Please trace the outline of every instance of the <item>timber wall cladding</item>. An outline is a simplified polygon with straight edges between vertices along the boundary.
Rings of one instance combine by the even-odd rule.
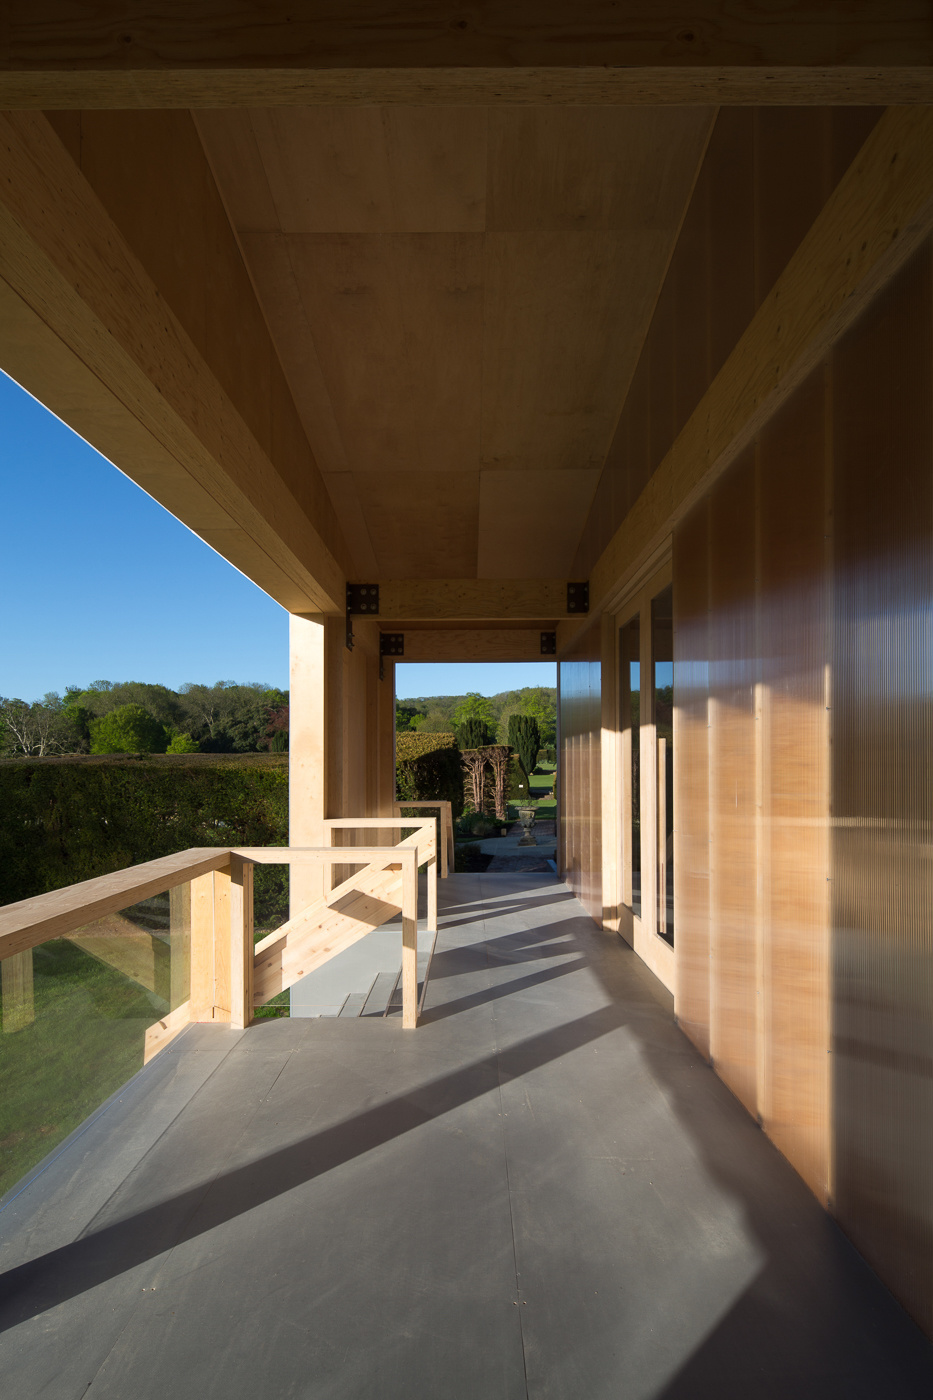
[[[929,390],[933,369],[933,254],[926,246],[675,532],[674,542],[676,768],[675,819],[679,1021],[923,1327],[933,1332],[933,1252],[929,1194],[933,1171],[933,941],[930,924],[933,785],[931,694],[933,595],[933,442]]]
[[[600,924],[603,916],[602,884],[601,780],[601,689],[600,628],[596,624],[578,639],[568,659],[560,661],[560,696],[562,813],[564,877],[591,916]]]
[[[881,108],[720,108],[631,385],[609,450],[575,560],[573,576],[585,578],[667,452],[878,119]]]

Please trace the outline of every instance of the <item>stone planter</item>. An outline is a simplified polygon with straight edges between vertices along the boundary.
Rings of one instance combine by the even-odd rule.
[[[537,842],[533,830],[536,814],[535,807],[519,807],[518,812],[523,829],[523,833],[518,843],[519,846],[536,846]]]

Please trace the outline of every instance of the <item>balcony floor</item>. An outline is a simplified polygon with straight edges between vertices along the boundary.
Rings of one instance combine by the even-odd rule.
[[[566,888],[545,875],[453,875],[442,887],[442,919],[423,1026],[412,1034],[390,1020],[270,1020],[243,1033],[193,1026],[68,1141],[0,1211],[0,1368],[6,1394],[19,1400],[283,1397],[395,1400],[639,1399],[846,1400],[929,1396],[933,1390],[933,1351],[753,1122],[674,1026],[670,998],[618,938],[598,932]]]

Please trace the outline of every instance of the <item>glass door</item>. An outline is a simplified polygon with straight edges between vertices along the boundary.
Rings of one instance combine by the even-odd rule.
[[[656,751],[656,835],[657,845],[655,893],[656,897],[656,930],[660,937],[673,946],[674,938],[674,850],[673,717],[674,705],[672,588],[669,584],[651,601],[652,713]]]
[[[620,729],[622,736],[622,784],[623,902],[639,919],[642,913],[641,862],[640,706],[641,692],[641,640],[640,617],[638,613],[620,629]]]

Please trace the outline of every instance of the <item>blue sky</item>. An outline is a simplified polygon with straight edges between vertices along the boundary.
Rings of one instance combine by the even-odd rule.
[[[259,681],[285,689],[288,684],[288,629],[286,612],[6,376],[0,373],[0,497],[5,525],[0,562],[0,695],[29,700],[99,679],[152,681],[175,688],[187,681]],[[399,665],[396,684],[401,697],[481,691],[488,694],[525,685],[554,685],[555,665],[530,663],[525,665]]]

